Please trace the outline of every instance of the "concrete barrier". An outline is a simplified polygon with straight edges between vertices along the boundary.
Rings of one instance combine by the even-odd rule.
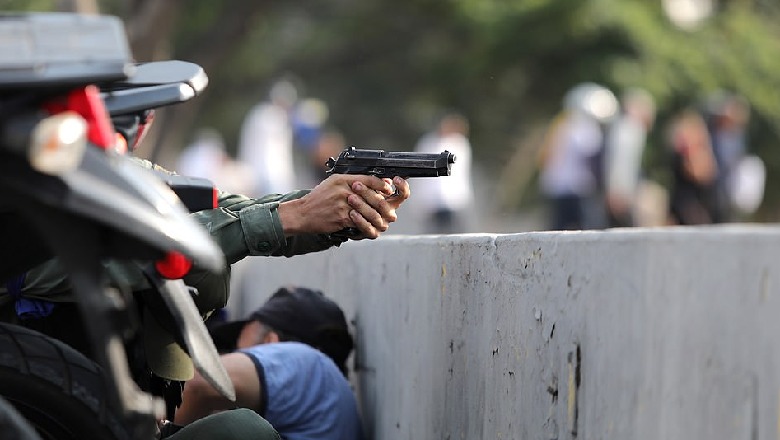
[[[589,232],[438,236],[388,236],[374,241],[350,242],[335,250],[288,259],[250,258],[236,266],[230,309],[239,317],[257,307],[280,284],[296,284],[319,288],[342,304],[358,335],[354,377],[369,437],[380,440],[401,439],[746,439],[780,439],[780,368],[780,228],[752,226],[727,226],[694,229],[620,230]]]

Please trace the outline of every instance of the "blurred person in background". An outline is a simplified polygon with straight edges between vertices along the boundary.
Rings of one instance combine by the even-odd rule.
[[[609,226],[614,227],[628,227],[637,225],[637,205],[642,177],[642,160],[648,133],[654,124],[656,109],[654,100],[648,92],[642,89],[634,88],[626,91],[621,97],[621,113],[608,125],[604,155],[606,204]]]
[[[247,320],[228,323],[212,330],[216,345],[225,353],[221,359],[236,389],[236,402],[229,401],[221,395],[199,374],[185,384],[182,405],[176,413],[175,423],[182,426],[192,423],[215,412],[241,407],[252,409],[265,418],[286,440],[363,440],[362,427],[356,400],[348,380],[347,360],[354,346],[345,316],[338,304],[323,295],[321,291],[291,286],[280,288],[257,310]]]
[[[668,141],[672,156],[672,172],[673,180],[670,197],[670,221],[674,224],[686,225],[709,224],[713,222],[712,214],[715,197],[715,181],[718,169],[705,119],[700,113],[692,109],[685,109],[673,118],[669,128]]]
[[[467,119],[462,114],[451,112],[442,116],[437,123],[435,128],[421,137],[414,150],[419,153],[440,153],[445,150],[454,154],[456,159],[451,168],[451,175],[444,178],[419,179],[413,183],[416,194],[415,202],[420,206],[420,212],[426,216],[427,232],[440,234],[459,233],[466,232],[469,228],[469,215],[474,203],[474,191],[472,183],[472,148],[468,138],[469,125]]]
[[[284,80],[275,83],[271,88],[268,101],[262,102],[253,107],[248,113],[241,128],[237,153],[238,160],[249,165],[255,178],[253,189],[248,195],[255,196],[263,194],[283,194],[294,190],[296,185],[293,152],[293,131],[290,113],[298,98],[297,90],[291,82]]]
[[[746,100],[738,95],[723,92],[719,92],[710,98],[708,109],[708,123],[714,156],[718,170],[715,182],[715,197],[712,214],[713,222],[717,223],[735,221],[738,213],[735,207],[736,202],[734,188],[738,184],[740,164],[747,154],[747,127],[750,115],[750,109]]]
[[[618,104],[614,94],[602,86],[591,83],[582,83],[569,90],[564,98],[564,108],[550,125],[540,152],[540,182],[541,190],[550,203],[551,212],[550,229],[557,230],[595,229],[605,227],[607,223],[602,189],[604,132],[602,124],[608,122],[617,112]]]
[[[251,170],[247,165],[231,158],[226,151],[223,139],[219,132],[211,128],[206,128],[197,131],[193,142],[184,149],[178,159],[175,170],[177,174],[208,179],[214,183],[221,190],[233,193],[247,194],[252,191],[253,176]]]
[[[295,149],[301,151],[307,155],[316,147],[318,140],[329,117],[329,110],[327,104],[320,99],[312,98],[303,98],[295,107],[292,112],[292,123]]]
[[[327,104],[318,98],[306,98],[300,100],[292,112],[292,121],[294,145],[294,160],[296,172],[296,185],[303,188],[315,185],[325,178],[324,171],[324,165],[329,156],[322,159],[321,163],[315,162],[321,154],[320,150],[330,145],[329,141],[333,140],[330,130],[325,127],[329,116],[329,110]]]
[[[340,131],[330,128],[324,130],[317,139],[316,143],[310,153],[309,160],[310,170],[315,183],[319,182],[327,177],[326,173],[327,169],[326,163],[330,157],[336,158],[346,146],[345,140]]]
[[[218,175],[219,166],[226,156],[224,141],[219,132],[211,128],[204,128],[196,131],[193,141],[184,148],[177,161],[176,166],[177,173],[184,175],[212,179]]]

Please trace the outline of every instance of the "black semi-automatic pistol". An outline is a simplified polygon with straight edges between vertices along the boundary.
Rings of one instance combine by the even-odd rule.
[[[327,175],[336,174],[353,174],[372,175],[382,178],[391,178],[397,176],[405,178],[416,177],[429,177],[450,176],[451,166],[455,161],[455,155],[446,150],[440,153],[387,152],[383,150],[359,149],[353,146],[349,146],[336,158],[331,158],[326,162],[327,170]]]

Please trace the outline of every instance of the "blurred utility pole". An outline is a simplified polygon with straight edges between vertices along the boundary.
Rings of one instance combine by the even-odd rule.
[[[148,62],[172,59],[172,53],[171,40],[181,14],[183,5],[181,0],[129,0],[124,3],[124,9],[121,14],[124,20],[129,42],[134,59],[139,62]],[[161,125],[170,126],[166,121],[172,109],[165,108],[157,110],[156,120],[158,120],[152,127],[136,154],[147,158],[155,156],[153,149],[156,144],[161,141]]]
[[[178,58],[199,64],[208,75],[218,68],[243,43],[245,38],[258,24],[263,12],[268,10],[267,2],[247,1],[233,1],[222,6],[212,18],[212,24],[198,35],[185,47],[180,48],[174,55]],[[142,147],[141,155],[154,161],[168,166],[190,138],[197,114],[204,100],[202,96],[185,104],[166,108],[159,112],[160,124],[155,123],[152,131]],[[138,3],[175,3],[178,7],[181,0],[133,0]],[[136,48],[134,44],[133,49],[137,57]],[[163,124],[165,129],[160,129]]]
[[[125,24],[132,52],[136,60],[140,62],[145,62],[171,59],[171,47],[170,42],[182,10],[182,0],[133,0],[127,2],[124,16]]]

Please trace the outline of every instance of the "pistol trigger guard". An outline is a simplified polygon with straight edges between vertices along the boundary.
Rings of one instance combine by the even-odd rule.
[[[348,227],[339,231],[329,234],[329,238],[336,241],[341,242],[347,241],[348,239],[353,238],[360,236],[360,232],[357,228],[353,227]]]

